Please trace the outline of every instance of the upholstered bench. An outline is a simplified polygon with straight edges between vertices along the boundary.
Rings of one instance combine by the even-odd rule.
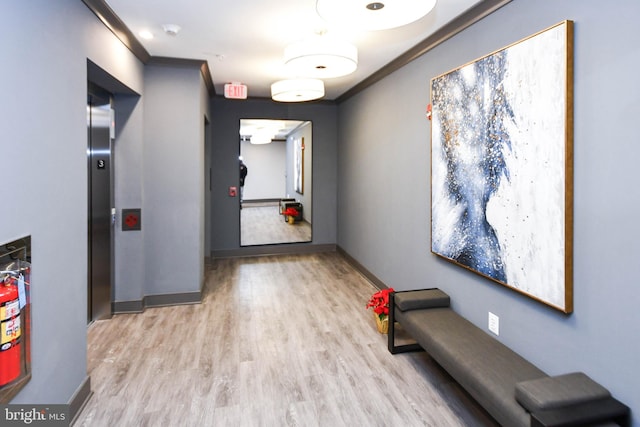
[[[393,354],[424,349],[440,365],[483,407],[502,425],[507,427],[524,426],[599,425],[611,421],[624,426],[630,423],[629,408],[612,397],[606,389],[581,372],[551,377],[512,350],[452,310],[449,296],[438,288],[391,293],[388,344],[389,351]],[[397,321],[418,344],[395,345],[395,325]]]

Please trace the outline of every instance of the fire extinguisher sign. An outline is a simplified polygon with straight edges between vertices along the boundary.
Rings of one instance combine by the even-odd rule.
[[[10,319],[19,315],[20,313],[19,300],[13,300],[1,305],[0,308],[0,320],[4,321],[5,320]]]
[[[20,337],[20,316],[19,300],[17,297],[17,289],[10,295],[16,298],[3,302],[0,306],[0,344],[4,344],[13,341]]]
[[[2,344],[12,341],[20,337],[21,332],[20,329],[20,317],[15,317],[15,318],[2,322],[1,341]]]

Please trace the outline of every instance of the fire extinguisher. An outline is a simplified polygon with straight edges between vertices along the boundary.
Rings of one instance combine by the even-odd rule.
[[[19,377],[21,372],[20,354],[20,339],[21,335],[20,312],[19,297],[18,288],[13,278],[5,279],[4,283],[0,283],[0,387],[1,387]]]

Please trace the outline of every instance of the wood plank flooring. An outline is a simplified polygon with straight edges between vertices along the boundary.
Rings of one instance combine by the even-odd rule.
[[[209,265],[202,304],[152,308],[140,314],[125,314],[92,324],[88,331],[88,367],[94,394],[76,421],[75,426],[266,426],[496,426],[491,418],[425,353],[391,355],[386,348],[386,336],[377,332],[372,313],[364,308],[375,288],[337,253],[221,259]]]
[[[241,211],[241,246],[284,243],[304,242],[311,241],[312,235],[311,224],[305,221],[299,221],[291,225],[284,221],[284,216],[279,214],[279,206],[277,202],[267,203],[258,203],[244,202]]]

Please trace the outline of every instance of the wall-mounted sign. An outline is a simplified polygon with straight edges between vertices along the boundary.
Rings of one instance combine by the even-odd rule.
[[[248,94],[247,86],[243,84],[233,82],[235,83],[229,83],[225,84],[224,89],[224,94],[225,98],[234,99],[246,99]]]
[[[122,231],[134,231],[141,230],[141,209],[137,208],[133,209],[122,209]]]

